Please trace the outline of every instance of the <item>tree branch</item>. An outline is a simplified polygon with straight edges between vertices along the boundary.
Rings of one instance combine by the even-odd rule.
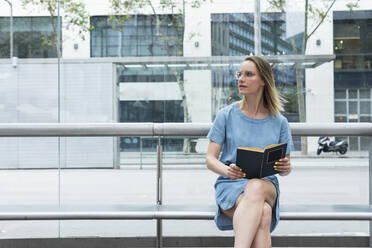
[[[151,1],[152,0],[147,0],[147,2],[150,6],[152,10],[154,15],[156,15],[156,12],[154,7]]]
[[[304,54],[306,53],[307,39],[308,20],[308,12],[309,0],[305,0],[305,12],[304,29],[304,36],[302,42],[302,53],[300,54]]]
[[[306,39],[305,43],[306,41],[307,43],[307,41],[314,33],[324,21],[324,20],[327,16],[330,10],[333,7],[334,3],[338,0],[333,0],[332,4],[329,7],[322,18],[319,22],[318,24],[310,34],[306,36],[305,40]]]

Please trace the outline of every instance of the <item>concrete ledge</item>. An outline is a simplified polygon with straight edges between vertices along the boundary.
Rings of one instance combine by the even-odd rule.
[[[37,239],[4,239],[0,240],[0,248],[63,248],[67,247],[72,248],[82,248],[103,247],[107,248],[128,247],[156,247],[156,237],[128,237],[126,238],[59,238]],[[273,236],[273,247],[369,247],[369,237],[365,236],[295,236],[291,237],[285,236]],[[233,247],[233,237],[164,237],[163,242],[163,247]]]

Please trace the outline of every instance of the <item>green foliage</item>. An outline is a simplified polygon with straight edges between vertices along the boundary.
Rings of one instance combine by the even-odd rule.
[[[76,30],[81,38],[85,41],[85,33],[89,31],[91,28],[89,24],[89,13],[87,12],[85,4],[80,0],[60,0],[60,12],[64,23],[67,29],[72,28]],[[22,5],[26,8],[31,7],[38,7],[42,10],[47,10],[52,18],[53,17],[58,16],[58,0],[21,0]],[[53,26],[54,34],[54,40],[56,40],[57,34],[57,23],[55,23],[51,17],[51,24]],[[45,42],[49,44],[51,42]]]
[[[358,8],[359,6],[359,4],[360,0],[356,0],[353,2],[347,3],[346,5],[350,11],[353,11],[354,8]]]
[[[304,36],[305,44],[306,49],[306,43],[309,38],[319,27],[326,19],[328,15],[330,10],[333,6],[337,0],[325,0],[321,1],[315,0],[304,0],[304,7],[307,6],[307,9],[304,8],[305,18],[312,19],[314,24],[313,28],[309,30],[305,21],[305,30],[307,31]],[[279,10],[285,13],[286,0],[265,0],[270,4],[271,8],[275,10]],[[355,8],[359,7],[359,0],[351,0],[345,5],[351,10]]]
[[[159,4],[156,9],[154,1],[148,0],[109,0],[112,12],[108,19],[108,23],[112,24],[115,29],[122,32],[122,28],[129,19],[134,15],[140,13],[146,13],[146,10],[151,9],[153,15],[158,17],[153,20],[159,34],[160,32],[160,38],[164,43],[166,47],[169,47],[169,43],[175,43],[178,48],[177,53],[178,56],[183,55],[182,46],[184,38],[184,27],[185,7],[189,6],[193,8],[199,8],[202,4],[209,0],[189,0],[191,1],[184,0],[180,1],[174,0],[160,0]],[[174,27],[174,35],[167,35],[163,25],[165,21],[168,27]],[[160,13],[168,13],[172,14],[171,20],[160,18]]]
[[[282,12],[286,11],[285,10],[286,0],[267,0],[267,1],[274,10],[278,10]]]

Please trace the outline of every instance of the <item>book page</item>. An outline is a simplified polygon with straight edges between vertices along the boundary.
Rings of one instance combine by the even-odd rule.
[[[281,143],[279,144],[272,144],[265,147],[265,149],[269,149],[274,147],[279,146],[285,143]]]
[[[245,150],[253,151],[260,152],[264,152],[264,149],[249,147],[238,147],[238,149]]]

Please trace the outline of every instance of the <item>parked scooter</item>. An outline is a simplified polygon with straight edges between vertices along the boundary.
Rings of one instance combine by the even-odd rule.
[[[321,152],[334,152],[338,153],[338,152],[343,155],[344,154],[347,152],[348,144],[348,143],[346,139],[342,140],[330,141],[330,138],[326,136],[320,136],[318,140],[318,145],[317,155],[320,155]]]

